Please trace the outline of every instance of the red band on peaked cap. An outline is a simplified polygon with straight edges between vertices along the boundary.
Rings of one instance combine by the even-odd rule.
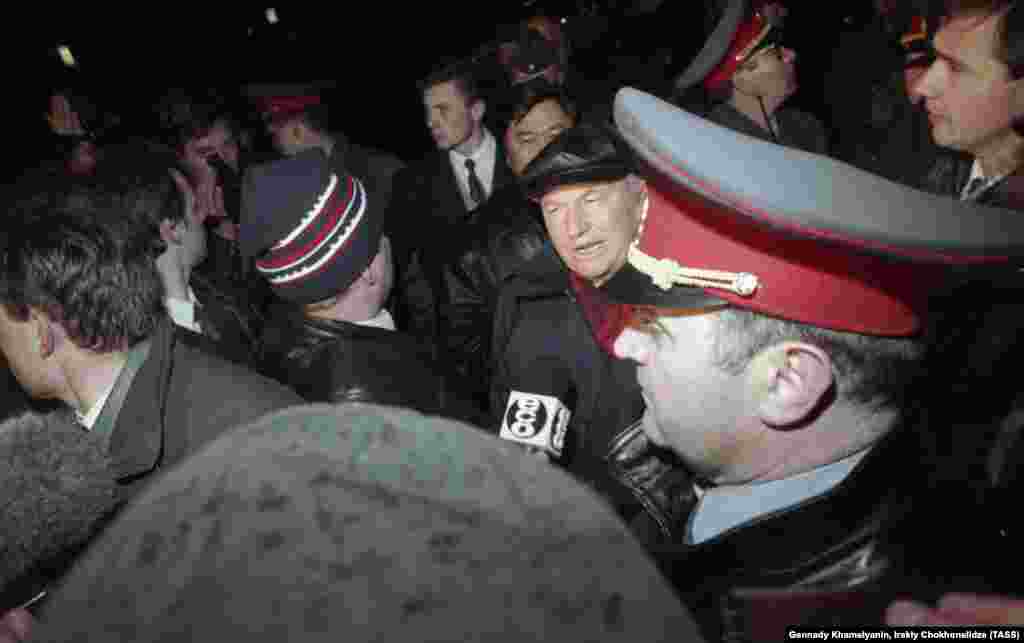
[[[740,24],[724,57],[712,70],[704,80],[705,87],[709,90],[718,89],[731,80],[745,59],[744,53],[763,39],[770,29],[770,23],[759,13],[754,13]]]
[[[706,292],[745,309],[825,328],[873,335],[898,336],[912,335],[920,329],[929,294],[947,272],[939,265],[899,261],[854,251],[819,239],[781,234],[778,230],[740,219],[721,206],[690,192],[648,182],[649,207],[638,249],[655,258],[670,258],[690,268],[752,273],[760,282],[754,294],[745,296],[714,288],[703,288]],[[608,293],[613,300],[629,300],[627,293]]]
[[[303,96],[273,96],[262,99],[262,111],[274,120],[281,120],[304,112],[306,108],[312,105],[317,105],[321,103],[321,97],[317,95],[307,95]]]
[[[681,307],[697,293],[706,292],[744,308],[828,328],[880,335],[911,335],[920,325],[925,299],[935,282],[949,278],[949,264],[989,266],[1012,271],[1024,256],[1024,222],[1017,212],[962,202],[913,190],[832,160],[750,138],[714,124],[643,92],[625,87],[615,98],[615,121],[623,138],[648,165],[650,204],[637,249],[655,259],[671,259],[686,268],[752,274],[759,280],[754,292],[739,294],[709,285],[699,288],[676,285],[663,292],[649,279],[632,281],[629,288],[612,287],[628,281],[614,275],[605,288],[613,300],[626,303]],[[631,257],[629,265],[647,271]]]

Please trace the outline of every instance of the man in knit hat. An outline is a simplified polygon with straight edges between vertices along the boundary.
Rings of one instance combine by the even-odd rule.
[[[268,417],[222,439],[163,480],[116,523],[73,572],[45,610],[35,640],[191,641],[196,640],[297,641],[699,641],[694,623],[626,529],[596,497],[566,475],[508,445],[467,426],[405,410],[353,403],[339,406],[313,405]]]
[[[562,134],[528,167],[523,186],[539,201],[554,245],[573,274],[572,287],[598,341],[615,356],[635,362],[647,409],[637,426],[649,440],[677,455],[696,476],[690,485],[662,491],[656,502],[680,509],[682,538],[657,550],[659,559],[699,618],[708,638],[784,634],[784,627],[828,617],[830,624],[882,622],[882,609],[895,592],[911,587],[910,571],[920,575],[922,597],[937,592],[961,571],[945,555],[953,544],[982,572],[993,534],[958,488],[927,486],[943,461],[929,458],[929,447],[951,432],[938,421],[924,423],[914,400],[945,394],[951,372],[932,372],[923,380],[924,327],[928,293],[951,276],[947,264],[987,263],[1012,272],[1008,257],[1024,257],[1024,223],[1014,212],[975,207],[908,189],[838,163],[739,135],[641,92],[625,88],[616,99],[616,130],[643,162],[632,170],[610,133],[579,127]],[[910,509],[939,497],[942,510],[911,515]]]
[[[427,413],[450,413],[465,419],[478,419],[460,408],[425,350],[411,336],[396,331],[391,314],[384,307],[395,281],[390,241],[383,233],[383,210],[361,180],[333,166],[319,150],[310,150],[284,160],[256,167],[247,176],[243,192],[242,252],[255,259],[256,270],[266,279],[280,303],[272,309],[261,339],[258,359],[267,373],[292,387],[309,401],[361,400],[411,407]]]

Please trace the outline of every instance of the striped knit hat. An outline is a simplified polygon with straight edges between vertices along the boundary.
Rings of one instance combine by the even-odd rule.
[[[331,168],[325,155],[318,150],[311,150],[290,158],[256,167],[247,173],[242,196],[242,221],[239,246],[246,257],[255,257],[255,267],[279,297],[300,304],[309,304],[325,300],[346,290],[370,264],[377,253],[382,232],[382,221],[369,210],[369,198],[362,182],[341,170]]]

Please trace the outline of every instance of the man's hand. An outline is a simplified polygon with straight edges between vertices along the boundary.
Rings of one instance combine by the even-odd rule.
[[[209,217],[216,219],[225,218],[226,214],[222,189],[219,184],[219,179],[216,169],[202,156],[197,153],[194,146],[186,143],[181,157],[184,164],[188,169],[194,185],[196,215],[201,221]]]
[[[17,608],[9,611],[0,616],[0,643],[19,643],[28,641],[31,631],[35,624],[35,620],[27,609],[21,608]]]
[[[886,610],[886,624],[890,626],[967,626],[972,625],[1017,626],[1024,625],[1024,599],[1016,599],[999,596],[983,596],[968,594],[947,594],[940,600],[935,608],[911,601],[896,601]]]

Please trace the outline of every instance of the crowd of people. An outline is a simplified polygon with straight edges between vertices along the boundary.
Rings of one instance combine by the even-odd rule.
[[[1013,562],[1024,406],[1014,375],[1024,349],[1024,6],[1017,0],[875,2],[875,20],[835,44],[833,124],[787,103],[798,90],[797,59],[783,28],[796,3],[714,1],[705,40],[661,97],[626,86],[605,99],[583,90],[558,20],[535,15],[495,51],[507,75],[499,92],[480,84],[474,59],[442,61],[417,87],[435,151],[414,163],[349,140],[316,85],[251,85],[245,99],[264,119],[260,133],[214,95],[173,91],[158,105],[161,127],[149,137],[95,136],[66,94],[53,94],[48,119],[57,155],[24,170],[5,194],[8,223],[0,247],[0,349],[6,361],[0,444],[0,641],[257,639],[458,640],[780,640],[794,626],[1024,625],[1024,590]]]

